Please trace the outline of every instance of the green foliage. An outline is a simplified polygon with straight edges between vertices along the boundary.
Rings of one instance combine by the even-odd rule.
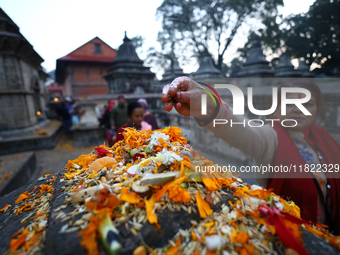
[[[237,73],[242,70],[242,62],[243,64],[242,58],[233,58],[229,65],[227,65],[223,63],[222,68],[222,72],[228,77],[236,77]]]
[[[139,35],[136,36],[132,38],[131,37],[131,41],[135,48],[137,49],[142,47],[145,40],[145,38]]]
[[[340,35],[340,0],[316,0],[307,13],[292,15],[281,21],[277,19],[273,20],[268,19],[265,23],[265,28],[255,32],[250,33],[246,47],[251,44],[253,40],[260,40],[264,46],[272,50],[272,52],[279,54],[286,50],[290,51],[294,58],[304,59],[310,64],[314,63],[320,65],[327,74],[333,74],[340,71],[340,45],[339,41]],[[245,49],[240,49],[241,54]]]
[[[159,34],[158,39],[162,46],[162,51],[172,52],[176,46],[181,53],[189,53],[193,56],[200,58],[204,56],[211,56],[217,59],[217,66],[221,71],[224,55],[242,24],[252,19],[264,21],[268,17],[276,17],[277,13],[277,7],[284,4],[282,0],[165,0],[157,10],[157,16],[162,19],[162,30]]]

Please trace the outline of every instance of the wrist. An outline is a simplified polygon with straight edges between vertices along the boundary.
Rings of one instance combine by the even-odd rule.
[[[198,117],[194,117],[199,126],[206,126],[212,122],[216,117],[220,109],[220,105],[218,103],[211,111],[209,114],[205,115],[201,115]]]

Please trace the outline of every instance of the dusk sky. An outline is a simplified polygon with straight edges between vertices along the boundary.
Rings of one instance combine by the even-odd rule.
[[[160,47],[156,41],[157,35],[161,28],[160,20],[156,20],[155,14],[157,8],[162,2],[162,0],[143,1],[133,0],[118,1],[102,0],[91,1],[83,0],[60,0],[56,1],[48,0],[0,0],[0,6],[19,27],[22,34],[33,46],[34,48],[44,60],[42,66],[48,71],[55,69],[57,59],[66,55],[80,46],[97,36],[114,48],[118,49],[124,36],[125,29],[129,37],[140,35],[145,38],[145,43],[140,56],[142,59],[146,57],[145,53],[148,48],[152,46]],[[285,6],[279,10],[285,16],[292,13],[306,12],[315,0],[284,0]],[[235,55],[236,49],[245,43],[248,28],[245,25],[239,32],[226,54],[226,62],[230,61]],[[187,66],[181,65],[185,72],[190,72],[195,71],[198,67],[195,59]]]

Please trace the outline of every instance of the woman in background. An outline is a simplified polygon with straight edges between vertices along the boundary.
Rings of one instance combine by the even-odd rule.
[[[106,136],[108,140],[109,147],[113,146],[115,139],[115,131],[111,129],[111,125],[110,120],[111,113],[116,104],[115,100],[109,100],[108,105],[106,108],[102,117],[100,120],[100,126],[104,126],[106,134]]]
[[[152,130],[159,129],[156,119],[152,113],[151,113],[147,110],[148,106],[147,100],[142,98],[138,100],[138,104],[139,103],[143,106],[144,110],[144,121],[151,125],[152,126]]]
[[[152,129],[152,126],[147,123],[148,122],[143,121],[144,117],[144,109],[142,105],[140,103],[136,102],[132,102],[130,103],[129,103],[127,108],[127,112],[129,119],[126,124],[122,125],[117,132],[117,134],[115,142],[117,142],[124,139],[124,136],[121,134],[123,133],[125,128],[128,127],[133,127],[137,130],[142,130],[140,131]]]

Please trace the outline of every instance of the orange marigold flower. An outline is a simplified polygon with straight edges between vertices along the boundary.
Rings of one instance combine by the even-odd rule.
[[[165,254],[168,255],[176,255],[178,252],[179,247],[182,241],[182,236],[180,236],[180,237],[176,242],[175,244],[177,245],[171,247]]]
[[[90,224],[83,230],[78,233],[78,236],[82,236],[81,245],[87,250],[87,254],[92,255],[97,255],[99,254],[98,250],[97,237],[97,232],[98,226],[100,222],[106,215],[108,213],[111,218],[111,213],[112,209],[107,208],[103,208],[103,209],[97,211],[96,210],[94,214],[92,214],[90,220]]]
[[[119,204],[119,199],[113,194],[112,194],[108,188],[104,188],[100,190],[95,194],[96,201],[90,201],[86,203],[86,207],[89,209],[94,210],[100,210],[104,208],[108,208],[112,210],[114,208]]]
[[[292,201],[288,202],[286,201],[282,198],[280,198],[279,201],[280,202],[284,205],[284,210],[296,217],[301,218],[300,212],[300,208]]]
[[[247,194],[252,196],[256,196],[260,199],[265,199],[265,200],[269,198],[271,196],[272,190],[273,189],[265,190],[262,186],[262,190],[252,190],[247,192]]]
[[[230,237],[230,241],[234,244],[237,243],[241,244],[245,244],[248,240],[248,235],[245,233],[240,231],[238,232],[234,229],[232,229]]]
[[[191,196],[188,191],[184,189],[178,185],[170,187],[168,191],[168,195],[169,199],[170,199],[176,202],[183,203],[187,203],[190,201],[191,197]]]
[[[4,211],[12,205],[9,204],[5,205],[1,210],[0,208],[0,212]]]
[[[26,199],[30,198],[29,191],[26,191],[23,193],[16,199],[15,204],[16,204],[21,201]]]
[[[121,191],[121,195],[120,200],[127,202],[131,204],[135,204],[139,203],[140,199],[141,199],[139,195],[133,192],[129,194],[129,190],[127,188],[123,187]]]
[[[70,192],[76,192],[77,191],[79,186],[82,185],[83,185],[83,179],[82,179],[78,182],[77,186]]]
[[[181,144],[187,144],[187,140],[181,135],[180,134],[184,132],[179,128],[175,126],[171,127],[167,127],[163,130],[160,131],[168,135],[169,135],[170,139],[169,138],[170,142],[179,142]]]
[[[186,178],[186,176],[183,176],[183,177],[176,179],[175,180],[168,183],[163,186],[162,189],[161,189],[155,193],[154,198],[155,196],[155,202],[159,201],[166,193],[169,189],[171,187],[182,183]]]
[[[145,141],[151,137],[151,130],[148,130],[138,131],[133,128],[125,128],[125,132],[122,133],[122,136],[123,134],[125,140],[125,144],[127,144],[131,146],[131,148],[137,148],[142,145],[143,145]]]
[[[158,219],[155,211],[154,210],[154,196],[153,196],[148,200],[144,200],[146,207],[146,209],[148,220],[150,224],[157,223],[158,223]]]
[[[71,169],[73,165],[74,164],[75,164],[83,168],[84,169],[86,169],[91,162],[97,158],[97,156],[93,154],[87,154],[83,155],[74,160],[69,160],[67,165],[65,166],[69,169]]]
[[[205,218],[213,213],[213,212],[210,207],[210,206],[202,197],[199,190],[196,196],[197,208],[198,206],[199,213],[201,218]]]
[[[202,180],[205,186],[209,192],[214,192],[212,191],[216,190],[225,185],[229,187],[232,182],[232,179],[222,173],[216,172],[214,173],[204,173],[202,177]]]
[[[12,252],[16,250],[26,242],[26,237],[28,232],[28,228],[25,228],[23,232],[19,238],[17,239],[12,239],[10,242],[10,246],[9,251]]]

